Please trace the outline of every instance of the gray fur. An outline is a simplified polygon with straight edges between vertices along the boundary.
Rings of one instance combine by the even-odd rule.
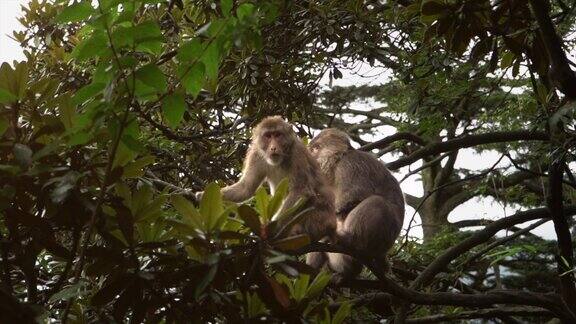
[[[371,154],[353,149],[350,144],[348,136],[344,132],[334,129],[325,129],[309,143],[309,149],[320,164],[326,178],[333,187],[335,198],[335,207],[338,219],[336,241],[344,246],[348,246],[374,258],[384,266],[387,265],[386,256],[399,234],[403,223],[405,208],[403,195],[398,182],[381,161]],[[345,255],[329,253],[327,257],[327,263],[329,268],[336,273],[337,281],[353,278],[360,272],[361,267],[355,260]],[[317,263],[321,262],[321,258],[317,255],[318,259],[309,262]]]

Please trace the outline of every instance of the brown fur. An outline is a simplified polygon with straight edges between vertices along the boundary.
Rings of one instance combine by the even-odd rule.
[[[244,163],[243,173],[238,182],[222,189],[224,199],[236,202],[244,201],[253,195],[262,182],[267,181],[273,193],[281,180],[287,176],[289,183],[288,193],[282,205],[280,212],[293,206],[301,197],[307,199],[307,205],[315,207],[310,215],[305,216],[300,224],[294,227],[289,234],[307,233],[313,241],[333,236],[336,228],[336,223],[333,194],[324,180],[318,164],[312,157],[303,144],[292,129],[291,125],[278,116],[264,118],[253,130],[252,142],[248,150]],[[267,138],[266,133],[273,132],[275,137]]]
[[[338,219],[336,240],[340,244],[351,247],[367,255],[372,256],[384,265],[386,264],[386,254],[393,245],[400,232],[403,222],[405,208],[403,195],[398,182],[382,162],[371,154],[353,149],[350,144],[348,136],[343,132],[336,129],[325,129],[309,143],[309,149],[320,165],[323,172],[329,183],[333,187],[335,196],[335,206]],[[357,262],[348,256],[330,253],[327,257],[329,266],[341,280],[353,278],[360,272],[361,268]],[[309,262],[321,263],[326,256],[315,255],[318,259]]]

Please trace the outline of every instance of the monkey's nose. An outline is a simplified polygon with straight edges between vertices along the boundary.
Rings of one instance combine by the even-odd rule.
[[[275,153],[277,150],[277,148],[275,147],[271,147],[270,149],[272,153]]]

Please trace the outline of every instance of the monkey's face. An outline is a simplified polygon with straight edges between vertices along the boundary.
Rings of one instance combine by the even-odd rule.
[[[275,166],[280,164],[290,155],[290,151],[292,142],[290,135],[285,132],[286,131],[275,129],[264,129],[260,136],[259,143],[260,149],[263,153],[266,160],[269,165]]]

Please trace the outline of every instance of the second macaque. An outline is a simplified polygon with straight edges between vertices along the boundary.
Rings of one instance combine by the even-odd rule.
[[[335,196],[335,207],[337,218],[336,243],[349,247],[375,259],[382,266],[388,268],[387,253],[393,245],[400,232],[403,222],[405,209],[404,198],[398,182],[381,161],[371,154],[356,150],[351,146],[348,134],[336,129],[325,129],[309,143],[309,150],[319,163],[328,183],[332,186]],[[339,282],[352,278],[359,274],[361,266],[356,260],[347,255],[334,253],[316,253],[311,256],[309,261],[317,266],[327,261],[328,267],[335,272],[334,281]]]
[[[313,158],[293,130],[291,125],[278,116],[264,118],[254,129],[252,135],[252,141],[245,158],[242,175],[238,182],[222,189],[223,198],[235,202],[241,202],[253,196],[257,188],[265,181],[269,184],[272,194],[278,185],[284,178],[288,178],[289,189],[278,214],[296,204],[300,198],[306,199],[306,205],[314,208],[310,214],[305,216],[301,222],[295,225],[289,233],[291,235],[303,233],[308,234],[313,241],[325,238],[330,239],[334,234],[336,227],[336,220],[334,210],[334,198],[333,194],[325,182],[318,164]],[[195,197],[201,198],[202,192],[198,192]]]

